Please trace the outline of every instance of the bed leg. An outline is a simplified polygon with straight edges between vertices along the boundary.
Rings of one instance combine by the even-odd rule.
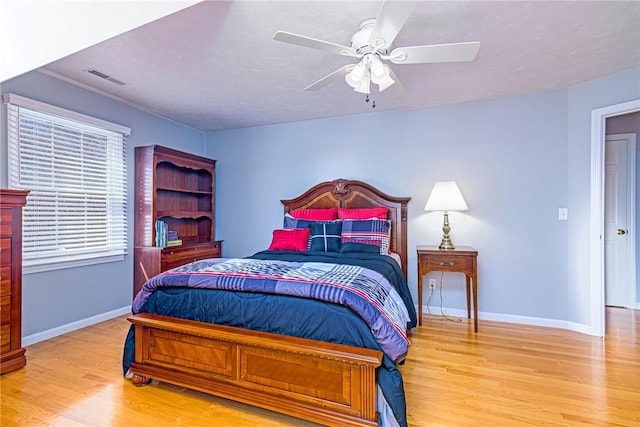
[[[151,378],[136,374],[134,374],[132,380],[133,384],[137,387],[141,387],[146,385],[150,383],[151,382]]]

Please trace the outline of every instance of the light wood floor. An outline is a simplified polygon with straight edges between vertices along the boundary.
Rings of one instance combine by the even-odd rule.
[[[640,426],[640,311],[607,308],[607,337],[603,339],[561,330],[487,321],[480,321],[480,333],[474,334],[470,323],[449,321],[433,316],[426,316],[424,325],[412,336],[413,345],[403,370],[410,426]],[[124,316],[27,347],[27,368],[0,377],[1,426],[155,426],[310,426],[314,424],[160,383],[138,389],[121,376],[121,351],[128,324]]]

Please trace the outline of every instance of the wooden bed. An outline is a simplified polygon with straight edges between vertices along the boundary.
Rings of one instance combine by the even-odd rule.
[[[380,351],[174,318],[149,314],[138,314],[128,318],[135,326],[135,360],[131,368],[134,385],[143,386],[153,379],[193,389],[330,426],[378,426],[378,415],[376,411],[376,369],[381,363],[383,355]],[[390,196],[361,181],[338,179],[318,184],[295,199],[282,200],[285,213],[293,209],[342,207],[347,208],[359,208],[387,206],[392,224],[390,249],[399,255],[405,276],[407,271],[407,204],[410,199]]]

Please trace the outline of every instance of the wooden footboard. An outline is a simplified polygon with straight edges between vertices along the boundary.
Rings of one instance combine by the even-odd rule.
[[[378,417],[376,410],[376,369],[381,363],[383,354],[379,351],[193,321],[149,314],[138,314],[128,318],[135,326],[135,361],[130,370],[136,376],[134,383],[142,385],[153,379],[166,382],[331,426],[376,426]]]

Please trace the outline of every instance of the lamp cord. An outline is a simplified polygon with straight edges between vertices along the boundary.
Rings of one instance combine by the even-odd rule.
[[[441,276],[440,280],[441,284],[440,289],[439,295],[440,293],[440,307],[441,317],[447,320],[458,323],[462,322],[463,321],[459,318],[454,318],[450,317],[443,312],[443,293],[442,295],[443,289],[443,282],[444,272],[441,272]],[[433,290],[431,287],[430,290],[429,296],[427,300],[427,310],[430,315],[432,314],[430,310],[429,304],[433,294]]]

